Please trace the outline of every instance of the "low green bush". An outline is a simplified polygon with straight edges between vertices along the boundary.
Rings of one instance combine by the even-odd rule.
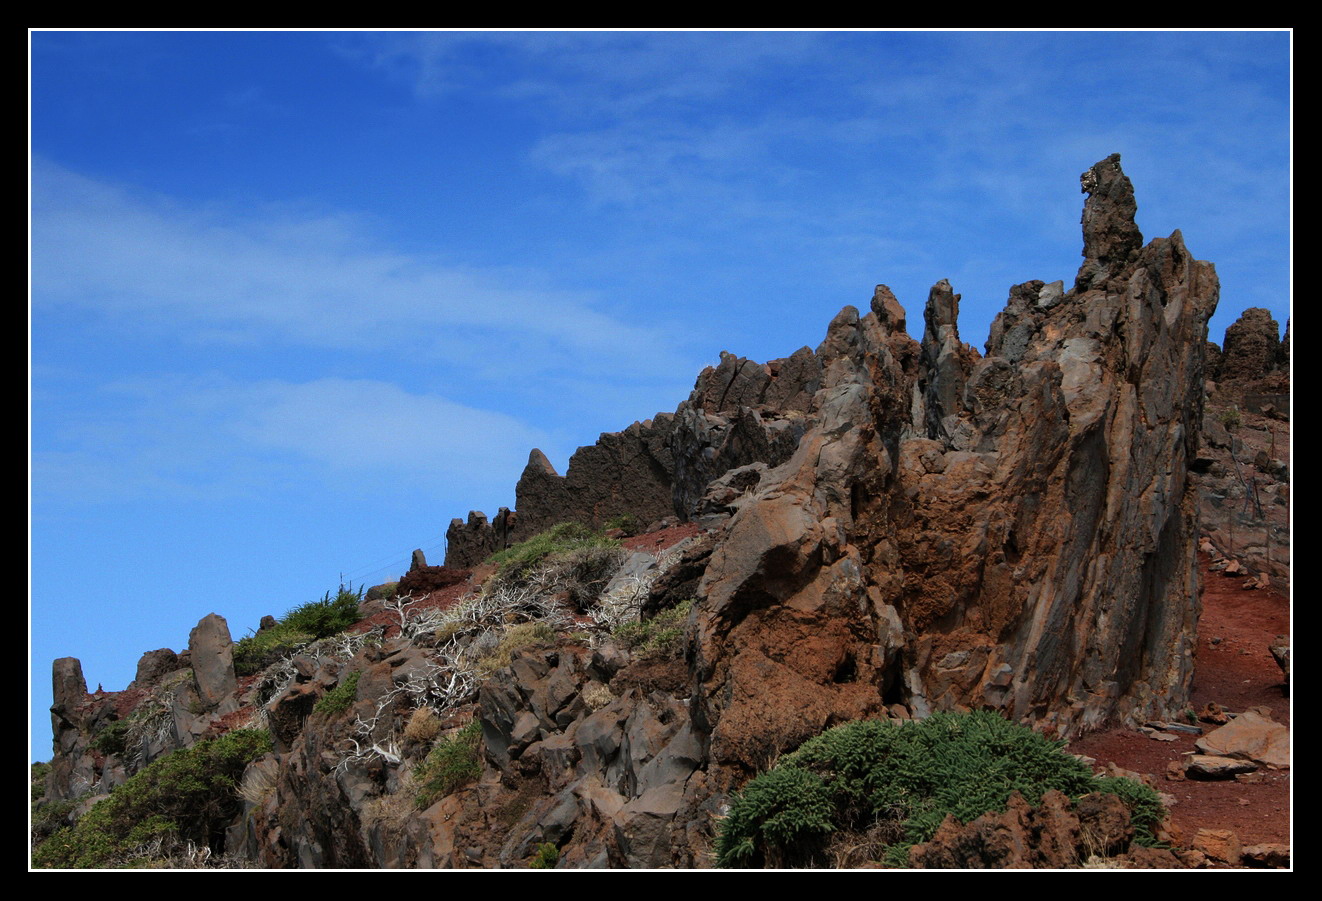
[[[466,783],[477,779],[481,774],[481,765],[479,753],[481,736],[480,722],[475,719],[454,735],[438,743],[414,772],[414,780],[419,787],[415,802],[418,809],[426,809],[438,799],[451,793]]]
[[[357,688],[361,675],[361,671],[354,671],[337,685],[318,700],[314,707],[314,712],[329,716],[335,716],[349,709],[356,699]]]
[[[1033,801],[1054,788],[1073,798],[1098,790],[1115,792],[1130,806],[1141,841],[1149,840],[1164,814],[1154,792],[1128,780],[1098,779],[1080,760],[1062,751],[1062,745],[988,711],[965,714],[936,714],[922,721],[869,720],[846,723],[811,739],[750,783],[734,798],[729,816],[723,821],[716,843],[717,864],[722,867],[811,866],[824,864],[827,838],[836,830],[858,830],[893,823],[895,840],[887,844],[883,859],[894,865],[904,865],[910,845],[929,840],[948,813],[966,824],[987,811],[1003,811],[1014,790]]]
[[[576,551],[595,549],[617,549],[621,546],[617,540],[609,539],[587,527],[574,523],[562,523],[525,541],[498,552],[490,557],[488,562],[499,566],[498,577],[505,580],[518,581],[536,566],[554,555],[561,555]]]
[[[613,517],[605,523],[605,530],[619,530],[623,532],[628,536],[632,536],[637,535],[641,531],[643,527],[636,517],[630,513],[623,513]]]
[[[92,748],[107,756],[124,756],[130,723],[121,719],[109,724],[97,734],[91,743]]]
[[[59,830],[69,825],[70,817],[79,804],[74,800],[52,801],[48,799],[31,803],[31,836],[34,846],[40,843]]]
[[[341,585],[336,596],[332,600],[329,590],[321,600],[305,603],[289,611],[280,623],[286,627],[311,634],[314,640],[329,637],[343,631],[360,620],[358,606],[362,599],[363,589],[354,590]]]
[[[661,612],[649,620],[640,620],[624,623],[614,629],[611,635],[619,644],[634,651],[642,657],[672,657],[682,653],[686,621],[693,606],[694,600],[689,600]]]
[[[51,767],[50,762],[31,763],[30,773],[31,785],[31,801],[36,802],[45,797],[46,783]]]
[[[269,734],[261,730],[238,730],[172,753],[151,763],[97,804],[73,826],[57,830],[33,851],[33,865],[42,868],[101,868],[123,865],[136,849],[157,839],[167,843],[189,841],[221,851],[226,827],[240,809],[236,788],[248,763],[272,749]]]
[[[275,663],[296,653],[314,641],[340,633],[361,620],[359,606],[364,590],[341,585],[333,599],[327,591],[321,600],[308,602],[292,609],[274,627],[244,636],[235,645],[232,652],[236,675],[242,676],[256,673]]]
[[[243,676],[259,672],[277,661],[293,655],[315,640],[312,634],[286,625],[282,623],[273,628],[244,636],[235,644],[232,653],[236,675]]]
[[[534,869],[554,869],[559,860],[559,850],[554,843],[546,842],[538,845],[535,854],[529,866]]]

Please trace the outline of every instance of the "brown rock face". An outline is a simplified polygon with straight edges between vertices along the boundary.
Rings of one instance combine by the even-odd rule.
[[[620,512],[647,523],[670,512],[720,530],[700,586],[694,671],[695,720],[711,733],[716,760],[751,769],[832,723],[901,704],[915,713],[989,706],[1067,734],[1115,720],[1159,716],[1182,705],[1189,689],[1198,601],[1193,553],[1196,511],[1188,476],[1202,419],[1206,324],[1219,298],[1215,270],[1190,256],[1179,232],[1142,246],[1131,184],[1114,154],[1084,172],[1084,259],[1073,288],[1035,280],[1015,287],[993,327],[985,358],[959,339],[958,296],[944,279],[929,293],[921,345],[904,333],[906,314],[888,287],[878,286],[866,315],[849,306],[834,319],[821,346],[763,365],[729,354],[700,375],[692,395],[673,416],[661,415],[578,451],[563,477],[535,450],[519,484],[515,540],[567,519],[598,526]],[[447,562],[499,542],[470,517],[465,543],[452,543]]]
[[[1142,236],[1135,222],[1137,206],[1132,185],[1120,168],[1120,154],[1113,154],[1088,169],[1080,176],[1081,190],[1089,196],[1082,215],[1085,261],[1076,277],[1075,290],[1082,291],[1101,286],[1106,280],[1124,273],[1142,245]]]
[[[826,726],[899,700],[915,712],[989,707],[1069,734],[1113,720],[1153,716],[1179,708],[1189,691],[1198,600],[1194,561],[1195,501],[1186,475],[1198,444],[1207,320],[1215,308],[1219,288],[1213,267],[1188,255],[1179,232],[1140,248],[1131,189],[1113,155],[1085,175],[1085,264],[1073,291],[1038,282],[1015,287],[984,359],[958,341],[955,293],[942,281],[930,293],[922,348],[889,324],[898,318],[887,290],[866,317],[849,307],[836,318],[817,354],[824,374],[803,437],[790,460],[766,472],[719,537],[701,589],[694,716],[710,725],[714,759],[749,770]]]
[[[1282,350],[1289,345],[1278,337],[1280,333],[1279,326],[1268,310],[1261,308],[1249,308],[1225,332],[1219,376],[1221,380],[1261,378],[1276,368],[1283,358],[1288,359],[1288,351]]]

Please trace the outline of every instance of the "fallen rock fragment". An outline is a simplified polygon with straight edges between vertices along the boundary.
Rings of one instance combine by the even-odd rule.
[[[1213,860],[1234,865],[1239,864],[1242,852],[1239,838],[1233,830],[1204,828],[1199,830],[1192,842],[1193,849],[1202,853]]]
[[[1198,712],[1198,717],[1200,721],[1216,725],[1224,725],[1230,721],[1230,717],[1224,709],[1214,702],[1208,702],[1201,711]],[[1219,639],[1214,639],[1213,643],[1219,643]]]
[[[1239,715],[1231,722],[1196,740],[1195,745],[1202,754],[1223,757],[1240,758],[1271,767],[1281,768],[1290,766],[1289,741],[1289,731],[1285,726],[1270,719],[1270,708],[1255,707]]]
[[[1250,761],[1235,758],[1207,755],[1192,755],[1185,764],[1184,771],[1187,776],[1197,779],[1216,780],[1228,780],[1239,774],[1250,773],[1258,769],[1258,765]]]
[[[1241,865],[1257,868],[1288,868],[1290,864],[1290,848],[1286,845],[1274,843],[1265,843],[1244,847],[1241,852]]]

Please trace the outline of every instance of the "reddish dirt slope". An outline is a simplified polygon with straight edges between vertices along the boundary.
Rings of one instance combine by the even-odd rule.
[[[1269,706],[1276,721],[1290,724],[1290,705],[1281,671],[1267,649],[1275,635],[1290,634],[1289,599],[1274,590],[1243,590],[1243,578],[1229,578],[1208,569],[1205,558],[1202,562],[1203,600],[1193,697],[1197,709],[1212,701],[1235,713],[1254,706]],[[1177,798],[1171,817],[1186,844],[1200,828],[1233,829],[1244,845],[1290,842],[1291,816],[1289,771],[1266,771],[1262,781],[1253,785],[1236,782],[1170,781],[1163,778],[1169,763],[1194,750],[1195,736],[1181,736],[1174,742],[1158,742],[1138,732],[1115,730],[1084,737],[1071,743],[1070,751],[1096,758],[1100,767],[1110,762],[1126,769],[1159,777],[1158,789]]]

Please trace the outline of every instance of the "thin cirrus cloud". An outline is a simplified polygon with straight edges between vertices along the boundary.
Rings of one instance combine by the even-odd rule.
[[[33,454],[33,484],[45,499],[58,502],[113,502],[147,496],[188,500],[221,500],[310,483],[375,487],[378,480],[406,480],[424,496],[445,497],[457,472],[473,488],[498,491],[525,460],[527,449],[547,442],[545,433],[504,414],[469,407],[438,396],[414,393],[383,381],[327,377],[300,383],[275,379],[245,382],[220,377],[170,377],[129,378],[101,386],[95,405],[57,411],[61,421],[45,448]]]
[[[71,306],[116,317],[128,317],[144,328],[172,330],[189,340],[222,339],[231,343],[276,343],[305,347],[395,351],[463,362],[504,343],[521,348],[505,369],[529,377],[588,360],[610,369],[627,362],[630,372],[664,374],[675,364],[663,336],[595,310],[589,293],[547,286],[541,274],[508,270],[486,271],[394,251],[373,241],[353,217],[344,214],[244,216],[135,193],[82,176],[49,162],[36,161],[33,168],[32,240],[35,308]]]

